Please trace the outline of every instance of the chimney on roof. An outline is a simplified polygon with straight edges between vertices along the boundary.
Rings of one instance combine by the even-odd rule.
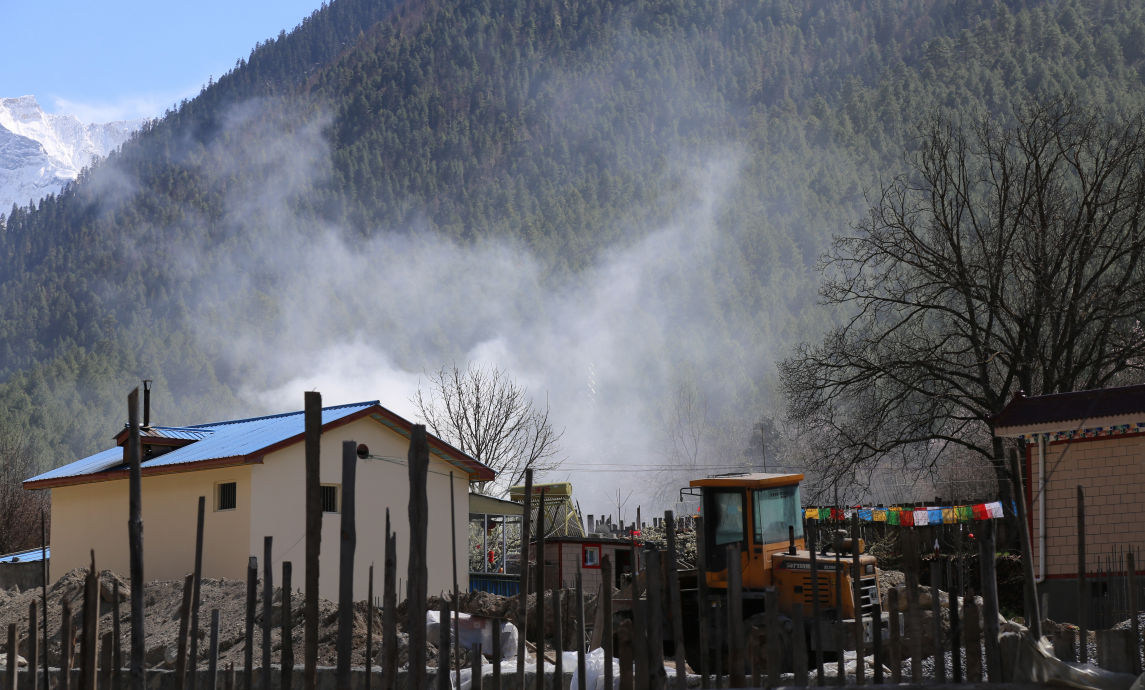
[[[144,393],[143,414],[143,422],[142,426],[146,428],[150,426],[150,401],[152,380],[143,380]]]

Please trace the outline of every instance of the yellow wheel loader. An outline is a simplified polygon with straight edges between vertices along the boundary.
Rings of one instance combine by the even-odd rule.
[[[794,604],[802,602],[807,651],[812,654],[821,644],[813,638],[813,606],[812,555],[805,544],[799,486],[804,477],[800,474],[758,474],[719,475],[693,481],[681,494],[698,496],[704,524],[705,563],[681,581],[687,663],[697,672],[700,667],[700,606],[707,606],[709,665],[718,654],[726,674],[727,643],[728,545],[740,545],[744,640],[749,640],[748,628],[765,626],[765,588],[775,586],[781,623],[784,671],[792,668],[791,618]],[[851,541],[836,533],[832,543],[815,555],[818,574],[819,624],[825,660],[835,660],[839,641],[844,650],[855,650],[854,622],[857,616],[863,621],[865,650],[870,650],[876,630],[884,630],[886,625],[874,626],[872,617],[878,598],[876,559],[870,555],[860,555],[859,602],[854,599]],[[709,599],[701,603],[696,573],[705,572]],[[766,652],[761,650],[760,658],[767,659]],[[837,588],[841,578],[841,599]]]

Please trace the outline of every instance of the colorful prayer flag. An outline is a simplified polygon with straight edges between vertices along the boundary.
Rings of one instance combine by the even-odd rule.
[[[957,515],[955,509],[952,507],[942,507],[942,520],[943,524],[953,524],[957,522]]]
[[[989,517],[997,519],[1003,517],[1003,511],[1002,507],[1001,502],[997,501],[986,505],[989,512]]]
[[[805,518],[810,519],[818,519],[818,509],[809,509],[804,510]]]
[[[987,510],[985,504],[973,504],[973,518],[977,520],[984,520],[990,518]]]
[[[872,509],[860,509],[859,512],[859,516],[861,520],[868,521],[872,521]]]
[[[957,506],[956,509],[959,522],[968,522],[972,520],[973,517],[972,506]]]
[[[901,526],[914,526],[915,524],[914,520],[915,514],[913,510],[909,509],[901,510]]]
[[[872,517],[873,521],[880,522],[887,522],[888,518],[888,510],[880,508],[872,509]]]
[[[929,524],[929,512],[925,509],[917,509],[913,511],[914,515],[914,526],[921,526]]]
[[[886,518],[887,523],[891,525],[901,525],[901,509],[897,508],[892,508],[887,511]]]
[[[935,507],[927,508],[928,512],[928,523],[934,525],[942,524],[943,518],[941,508]]]

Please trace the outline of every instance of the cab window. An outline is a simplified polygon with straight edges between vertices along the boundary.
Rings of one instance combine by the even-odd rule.
[[[715,542],[717,546],[743,541],[745,531],[744,518],[744,497],[742,491],[716,493],[714,497],[716,526],[715,531]]]
[[[758,545],[787,542],[789,536],[788,529],[790,525],[794,527],[796,540],[803,537],[803,522],[800,515],[801,507],[798,484],[753,491],[753,531],[754,543]]]

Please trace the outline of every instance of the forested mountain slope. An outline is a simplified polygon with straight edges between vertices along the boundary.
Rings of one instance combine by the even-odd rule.
[[[343,339],[381,340],[397,366],[415,372],[465,354],[496,333],[495,320],[564,315],[550,303],[530,303],[529,293],[567,295],[585,280],[624,273],[608,263],[614,253],[662,251],[654,263],[672,267],[652,289],[664,318],[610,384],[648,401],[664,393],[666,373],[697,378],[713,401],[713,418],[768,415],[771,365],[786,343],[814,332],[833,316],[814,307],[817,253],[865,209],[864,192],[895,174],[914,125],[933,108],[984,108],[1004,116],[1012,104],[1029,95],[1067,92],[1115,108],[1141,104],[1145,30],[1140,4],[1127,1],[1026,3],[896,0],[631,1],[607,0],[427,0],[402,3],[334,0],[289,33],[260,45],[232,71],[157,121],[59,195],[8,214],[0,242],[0,413],[5,424],[32,439],[46,462],[56,464],[102,447],[119,422],[124,389],[143,375],[158,379],[156,406],[166,422],[205,421],[259,403],[247,393],[283,385],[292,372],[273,363],[285,349],[328,346]],[[439,277],[451,298],[432,302],[440,323],[413,329],[393,266],[425,237],[464,267],[496,242],[519,253],[507,265],[537,262],[505,311],[473,319],[465,281]],[[356,288],[331,289],[325,271],[290,273],[332,234],[353,254],[374,256],[377,264],[358,268]],[[303,326],[289,320],[298,311],[321,313]],[[669,243],[655,232],[672,226]]]

